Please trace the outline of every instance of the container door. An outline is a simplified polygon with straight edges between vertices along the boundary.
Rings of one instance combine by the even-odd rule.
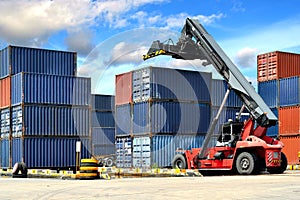
[[[147,168],[151,166],[151,158],[150,153],[151,155],[151,149],[150,144],[151,142],[149,137],[137,137],[139,138],[134,138],[133,143],[133,167],[142,168]]]
[[[116,154],[117,158],[116,163],[117,167],[124,168],[128,168],[132,167],[132,141],[130,137],[124,137],[122,138],[116,138]]]

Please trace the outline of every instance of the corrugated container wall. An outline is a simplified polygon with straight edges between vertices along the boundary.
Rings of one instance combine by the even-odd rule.
[[[220,106],[225,96],[225,94],[228,88],[228,86],[225,80],[213,79],[212,80],[211,98],[211,102],[213,106]],[[243,104],[239,97],[237,96],[233,90],[230,91],[230,92],[227,100],[225,106],[230,107],[241,107]]]
[[[106,155],[115,154],[115,128],[104,128],[96,127],[98,128],[93,127],[92,130],[92,152],[93,156],[97,156]]]
[[[282,106],[288,106],[299,105],[300,103],[300,80],[298,76],[294,76],[296,77],[284,78],[279,80],[279,105]]]
[[[279,125],[277,124],[274,126],[272,126],[267,129],[267,131],[266,135],[272,137],[278,137],[279,135]],[[278,119],[279,116],[278,115],[278,109],[276,106],[275,108],[271,108],[271,110],[275,115]],[[279,121],[278,123],[280,123]],[[279,120],[280,122],[280,119]]]
[[[15,46],[9,46],[1,51],[0,61],[1,59],[1,78],[5,77],[9,75],[13,75],[22,72],[28,72],[46,74],[75,76],[77,69],[77,53],[73,52],[56,51],[54,50],[40,49],[23,47]]]
[[[135,103],[133,106],[133,135],[158,134],[162,133],[165,134],[174,134],[178,133],[183,134],[192,134],[197,133],[206,134],[210,121],[210,104],[192,103],[166,102],[157,102],[155,101],[150,103],[148,102]]]
[[[91,113],[92,123],[92,127],[115,127],[115,123],[114,114],[112,111],[106,111],[100,112],[96,111],[92,111]]]
[[[19,73],[19,74],[12,76],[12,83],[11,87],[12,99],[12,105],[17,105],[22,103],[55,104],[80,105],[88,106],[91,89],[91,79],[87,78],[66,76],[58,76],[42,74],[24,73]]]
[[[258,85],[258,92],[259,94],[265,102],[270,108],[273,108],[278,107],[279,103],[279,81],[277,80],[270,80],[272,81],[259,82]]]
[[[132,112],[131,105],[129,104],[126,104],[122,105],[116,105],[115,117],[116,135],[127,135],[131,134],[132,120]]]
[[[11,77],[6,77],[8,78],[1,79],[0,82],[0,108],[2,108],[9,107],[11,104]]]
[[[211,82],[212,77],[211,73],[191,71],[164,68],[149,67],[133,71],[133,102],[142,102],[150,100],[166,100],[189,101],[210,102],[210,98]]]
[[[132,72],[127,72],[127,73],[116,75],[115,80],[115,103],[116,105],[120,105],[125,104],[132,103]]]
[[[90,97],[92,110],[101,111],[114,111],[115,109],[115,96],[109,95],[103,95],[95,94],[91,94],[91,99]]]
[[[294,76],[300,76],[300,54],[289,53],[285,52],[275,51],[276,52],[272,52],[258,55],[257,58],[258,73],[257,78],[259,83],[260,82],[277,79],[286,78]]]
[[[299,159],[298,154],[300,151],[300,136],[281,136],[280,139],[284,144],[283,153],[285,153],[286,156],[288,161],[288,164],[292,165],[295,164],[300,164],[300,160]]]
[[[115,154],[115,120],[114,116],[115,110],[115,97],[110,95],[91,94],[91,121],[92,119],[91,128],[91,134],[92,154],[95,158]]]
[[[9,48],[5,48],[5,49],[0,50],[0,78],[3,78],[8,76],[10,72],[9,64],[10,56],[9,52]]]
[[[293,106],[289,107],[283,107],[279,108],[279,134],[282,135],[298,135],[300,132],[300,106]]]
[[[12,163],[21,162],[21,161],[25,162],[28,168],[62,168],[75,167],[76,163],[76,142],[81,140],[81,158],[90,158],[89,149],[89,139],[80,138],[53,138],[49,137],[43,138],[34,137],[32,138],[12,138]]]
[[[114,128],[107,128],[93,127],[92,130],[92,138],[93,144],[107,144],[111,145],[115,143],[115,137]]]
[[[31,136],[80,136],[89,137],[89,128],[90,120],[89,116],[90,111],[88,107],[72,107],[56,106],[34,105],[24,105],[20,106],[12,107],[12,137]]]
[[[1,168],[9,168],[11,167],[10,162],[10,143],[11,143],[9,139],[7,138],[1,138],[0,141],[0,145],[1,149],[0,154],[1,159],[0,160]]]

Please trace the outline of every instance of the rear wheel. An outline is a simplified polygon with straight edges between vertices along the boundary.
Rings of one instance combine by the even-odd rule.
[[[185,157],[181,154],[177,154],[177,156],[176,154],[172,162],[172,168],[177,169],[186,169],[187,167],[187,165]]]
[[[281,163],[280,167],[273,169],[268,169],[268,172],[272,174],[282,174],[287,168],[287,159],[284,153],[282,151],[281,153]]]
[[[243,153],[239,154],[236,160],[236,169],[239,174],[243,175],[247,175],[252,174],[256,172],[255,160],[257,160],[255,155],[247,152],[241,152]]]

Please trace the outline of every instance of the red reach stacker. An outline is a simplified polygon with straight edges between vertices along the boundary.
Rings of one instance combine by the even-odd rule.
[[[197,20],[187,18],[179,39],[177,43],[167,42],[154,41],[151,46],[147,54],[142,57],[145,60],[161,55],[169,55],[176,59],[192,60],[195,59],[205,60],[204,65],[213,65],[228,84],[228,88],[217,114],[211,123],[203,144],[201,148],[194,148],[190,150],[182,150],[182,153],[176,154],[172,162],[173,168],[188,169],[211,170],[230,170],[239,174],[252,174],[267,170],[270,173],[283,173],[287,167],[287,161],[286,156],[282,153],[283,143],[276,139],[266,136],[267,128],[277,124],[278,119],[255,90],[212,37]],[[215,147],[209,147],[213,133],[220,116],[228,97],[230,90],[234,91],[244,104],[236,120],[230,120],[222,125],[222,130],[218,137]],[[239,121],[240,115],[243,111],[245,107],[250,114],[250,119],[244,123]]]

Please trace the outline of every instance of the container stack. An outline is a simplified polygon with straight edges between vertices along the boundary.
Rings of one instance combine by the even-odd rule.
[[[115,102],[115,97],[110,95],[104,95],[92,94],[91,97],[91,121],[92,148],[92,152],[93,156],[97,158],[106,157],[104,156],[115,154],[115,122],[114,118]]]
[[[210,116],[211,108],[210,94],[212,77],[211,73],[207,73],[163,68],[148,67],[123,74],[116,75],[116,141],[117,167],[146,167],[157,166],[159,167],[170,166],[172,159],[176,153],[176,148],[188,149],[201,146],[210,123]]]
[[[0,93],[1,99],[0,103],[1,125],[1,168],[10,168],[15,162],[25,162],[29,168],[61,168],[74,167],[76,163],[76,141],[82,141],[81,157],[89,157],[90,135],[90,114],[89,101],[91,86],[91,82],[89,78],[84,78],[76,77],[76,53],[14,46],[10,46],[0,51]]]
[[[298,152],[300,151],[300,119],[299,121],[300,113],[300,77],[300,54],[289,53],[276,51],[274,52],[258,55],[257,59],[258,73],[258,91],[267,104],[278,118],[278,125],[268,129],[267,135],[275,137],[279,137],[284,144],[283,152],[286,154],[289,164],[299,164]]]

